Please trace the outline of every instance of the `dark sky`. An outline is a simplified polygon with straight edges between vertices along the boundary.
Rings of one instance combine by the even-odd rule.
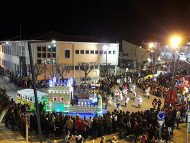
[[[19,24],[13,24],[16,23],[26,23],[22,25],[22,35],[28,35],[50,31],[57,31],[72,35],[85,35],[94,36],[99,38],[112,39],[123,39],[135,43],[139,43],[143,41],[155,40],[160,41],[165,41],[170,34],[175,32],[182,33],[186,38],[190,32],[190,0],[62,0],[58,2],[54,1],[49,2],[44,0],[38,0],[36,3],[27,1],[23,3],[12,0],[2,0],[0,3],[1,8],[0,11],[1,20],[0,27],[0,39],[2,40],[19,35]]]

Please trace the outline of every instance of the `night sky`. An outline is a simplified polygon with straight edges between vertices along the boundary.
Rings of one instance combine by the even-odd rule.
[[[49,2],[40,0],[36,3],[31,3],[27,1],[24,3],[18,3],[12,0],[0,1],[1,10],[0,11],[1,20],[0,27],[0,40],[10,39],[19,35],[19,24],[13,24],[16,23],[26,23],[22,25],[22,36],[24,37],[29,35],[51,31],[63,32],[64,34],[74,35],[93,36],[99,38],[118,40],[122,39],[134,43],[140,43],[143,41],[148,41],[153,40],[161,42],[166,41],[168,36],[172,33],[180,33],[187,39],[190,32],[190,0],[87,0],[69,0],[60,2],[53,1]]]

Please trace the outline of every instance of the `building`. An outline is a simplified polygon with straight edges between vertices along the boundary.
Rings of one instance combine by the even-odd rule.
[[[137,68],[141,65],[142,65],[145,60],[146,62],[149,57],[150,59],[150,52],[148,50],[134,44],[127,42],[123,40],[122,40],[120,44],[121,44],[121,48],[120,53],[119,60],[121,64],[119,65],[122,65],[126,67],[133,68]]]
[[[31,47],[33,55],[33,60],[35,67],[35,71],[37,76],[39,80],[44,79],[51,78],[54,76],[61,76],[61,74],[64,74],[64,77],[68,78],[72,77],[78,79],[85,77],[85,73],[82,69],[82,66],[84,66],[84,62],[94,66],[88,70],[88,76],[93,79],[98,79],[100,74],[99,65],[102,64],[106,65],[106,63],[116,67],[118,66],[119,43],[88,42],[84,40],[82,42],[81,37],[77,40],[73,39],[65,39],[69,41],[61,40],[60,36],[57,41],[56,37],[55,39],[56,41],[47,40],[44,38],[39,38],[39,40],[34,40],[30,41],[31,43]],[[28,40],[24,40],[20,41],[11,41],[1,42],[0,49],[0,65],[6,69],[10,69],[15,75],[22,76],[31,76],[30,63],[29,59],[28,44]],[[69,70],[66,68],[69,67]]]

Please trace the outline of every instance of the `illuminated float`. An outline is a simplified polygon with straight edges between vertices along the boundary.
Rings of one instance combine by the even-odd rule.
[[[86,98],[82,99],[77,97],[77,102],[74,102],[74,96],[73,91],[72,82],[68,80],[67,85],[63,84],[59,83],[61,82],[56,82],[56,79],[52,79],[54,80],[50,81],[50,87],[48,91],[48,95],[43,99],[45,104],[44,109],[48,112],[56,112],[75,113],[93,113],[102,114],[102,99],[101,95],[97,94],[89,95],[88,98]]]

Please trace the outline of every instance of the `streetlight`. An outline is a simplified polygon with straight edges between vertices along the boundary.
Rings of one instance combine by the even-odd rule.
[[[174,52],[174,63],[173,68],[174,66],[173,72],[172,81],[170,93],[170,98],[169,103],[171,107],[172,103],[172,97],[175,84],[176,69],[176,66],[178,62],[179,56],[179,54],[176,62],[176,59],[175,55],[176,55]],[[176,51],[179,46],[181,42],[181,38],[179,36],[175,35],[176,36],[172,36],[170,40],[171,48],[175,49]]]
[[[154,76],[154,69],[155,57],[155,53],[153,49],[154,48],[156,48],[156,43],[152,42],[150,42],[149,44],[148,42],[148,47],[151,53],[152,63],[151,61],[152,67],[152,71]],[[154,57],[153,55],[154,53]]]

